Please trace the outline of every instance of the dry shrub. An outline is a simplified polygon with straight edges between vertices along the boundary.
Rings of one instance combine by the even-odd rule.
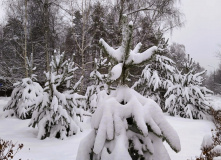
[[[195,159],[198,160],[214,160],[215,157],[217,157],[221,156],[221,110],[214,110],[212,107],[210,110],[210,113],[213,117],[213,121],[215,125],[215,130],[212,129],[211,132],[212,132],[212,136],[205,136],[202,143],[201,148],[202,151],[200,157]]]
[[[15,144],[11,141],[4,140],[0,138],[0,160],[9,160],[13,159],[17,152],[23,148],[23,144],[16,144],[15,142]]]

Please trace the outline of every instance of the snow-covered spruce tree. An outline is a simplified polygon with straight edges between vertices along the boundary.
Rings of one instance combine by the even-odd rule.
[[[107,58],[103,58],[101,54],[100,56],[100,59],[95,58],[94,61],[94,70],[90,73],[90,77],[93,81],[93,85],[87,87],[86,95],[86,99],[87,109],[91,111],[93,114],[97,107],[97,97],[99,92],[103,90],[106,90],[104,91],[108,92],[107,78],[108,76],[107,74],[103,74],[99,71],[106,68],[107,70],[108,64],[106,64],[107,60]]]
[[[60,52],[55,52],[50,64],[50,71],[45,74],[47,81],[45,85],[44,92],[43,96],[39,97],[29,126],[38,127],[38,139],[44,139],[47,137],[55,137],[60,139],[64,139],[66,137],[71,136],[75,134],[80,130],[79,119],[84,113],[83,109],[78,105],[77,99],[83,98],[84,97],[79,95],[74,91],[80,83],[81,82],[77,82],[74,87],[71,85],[70,80],[73,78],[75,70],[78,68],[74,67],[74,63],[70,60],[64,60],[64,53],[60,54]]]
[[[193,63],[192,58],[190,59],[188,55],[188,60],[185,65],[184,74],[180,71],[177,72],[179,73],[172,75],[174,76],[173,85],[170,86],[167,91],[165,95],[166,100],[165,102],[165,106],[168,111],[169,114],[174,115],[178,115],[185,118],[198,119],[204,119],[207,117],[206,115],[210,105],[207,95],[212,93],[213,92],[207,89],[207,88],[202,86],[203,79],[202,75],[206,72],[205,70],[201,72],[197,73],[194,73],[194,68],[192,68]]]
[[[169,124],[166,120],[158,104],[152,100],[144,97],[132,89],[127,86],[127,76],[130,68],[134,66],[148,61],[158,49],[155,45],[142,53],[139,53],[140,44],[137,45],[134,50],[131,50],[132,30],[133,25],[131,21],[128,26],[126,15],[125,17],[124,15],[122,33],[123,37],[121,46],[116,50],[111,47],[101,38],[100,42],[105,52],[110,55],[111,58],[115,60],[116,64],[111,71],[111,79],[118,82],[118,87],[108,95],[105,91],[101,91],[98,96],[98,107],[93,116],[92,117],[92,124],[93,130],[81,143],[78,151],[77,160],[112,160],[110,159],[119,160],[169,160],[170,158],[163,144],[163,140],[166,140],[173,150],[177,152],[180,151],[180,143],[179,138],[176,132]]]
[[[133,88],[143,95],[143,96],[152,98],[154,100],[164,109],[164,104],[165,100],[164,95],[167,91],[168,87],[172,85],[173,77],[173,73],[174,75],[176,70],[174,66],[176,64],[169,58],[165,56],[161,55],[156,55],[154,60],[143,69],[141,76],[138,81],[134,83],[135,84],[131,87]]]
[[[15,87],[12,93],[10,101],[7,104],[4,108],[5,116],[7,117],[11,117],[15,116],[21,119],[30,119],[32,115],[37,98],[43,94],[43,90],[41,86],[36,82],[34,82],[36,75],[32,74],[33,72],[36,68],[34,67],[33,69],[33,54],[31,54],[31,60],[30,62],[27,58],[28,65],[29,77],[27,78],[22,79],[21,81],[14,84]]]

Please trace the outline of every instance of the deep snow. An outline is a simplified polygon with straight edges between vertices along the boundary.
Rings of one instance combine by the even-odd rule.
[[[76,135],[63,140],[53,138],[49,138],[42,140],[37,139],[37,130],[27,126],[31,120],[21,120],[14,118],[4,118],[3,113],[3,108],[8,102],[9,98],[0,97],[0,138],[7,140],[13,140],[13,142],[22,143],[24,144],[24,148],[18,152],[14,159],[16,160],[20,158],[23,160],[75,160],[78,148],[80,142],[90,131],[90,118],[84,125],[84,132],[80,133]],[[166,143],[165,145],[169,153],[172,160],[181,160],[194,159],[195,156],[199,156],[201,152],[200,148],[204,135],[211,134],[210,130],[214,127],[213,122],[206,120],[194,120],[186,119],[178,117],[172,117],[165,115],[168,121],[177,132],[180,138],[181,144],[181,152],[175,153]],[[217,97],[213,97],[214,103],[212,104],[217,105],[221,103],[221,98],[216,96]]]

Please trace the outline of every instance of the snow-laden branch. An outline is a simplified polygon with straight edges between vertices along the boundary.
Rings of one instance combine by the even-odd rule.
[[[130,64],[131,63],[135,64],[139,64],[151,58],[151,56],[159,49],[155,46],[154,46],[141,53],[133,52],[138,50],[136,49],[140,47],[140,46],[138,47],[136,46],[135,50],[130,52],[130,54],[126,62],[126,64]]]
[[[110,79],[113,80],[114,80],[118,79],[121,75],[122,71],[123,63],[120,63],[116,65],[112,68],[111,72],[111,76]]]
[[[133,51],[133,52],[138,53],[141,47],[142,47],[142,43],[140,41],[135,47]]]
[[[116,61],[121,62],[123,58],[124,52],[121,52],[121,47],[120,47],[117,49],[116,50],[112,47],[111,47],[101,38],[99,42],[104,48],[105,52],[110,56],[114,58]]]

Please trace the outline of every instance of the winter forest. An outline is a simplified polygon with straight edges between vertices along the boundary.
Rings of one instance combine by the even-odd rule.
[[[221,160],[221,84],[221,65],[212,73],[207,72],[186,50],[185,45],[176,42],[170,43],[165,34],[173,34],[174,29],[181,28],[185,26],[184,15],[177,5],[179,0],[2,0],[2,6],[5,10],[5,18],[0,25],[0,160],[122,160]],[[217,53],[217,57],[221,58],[221,54]]]

